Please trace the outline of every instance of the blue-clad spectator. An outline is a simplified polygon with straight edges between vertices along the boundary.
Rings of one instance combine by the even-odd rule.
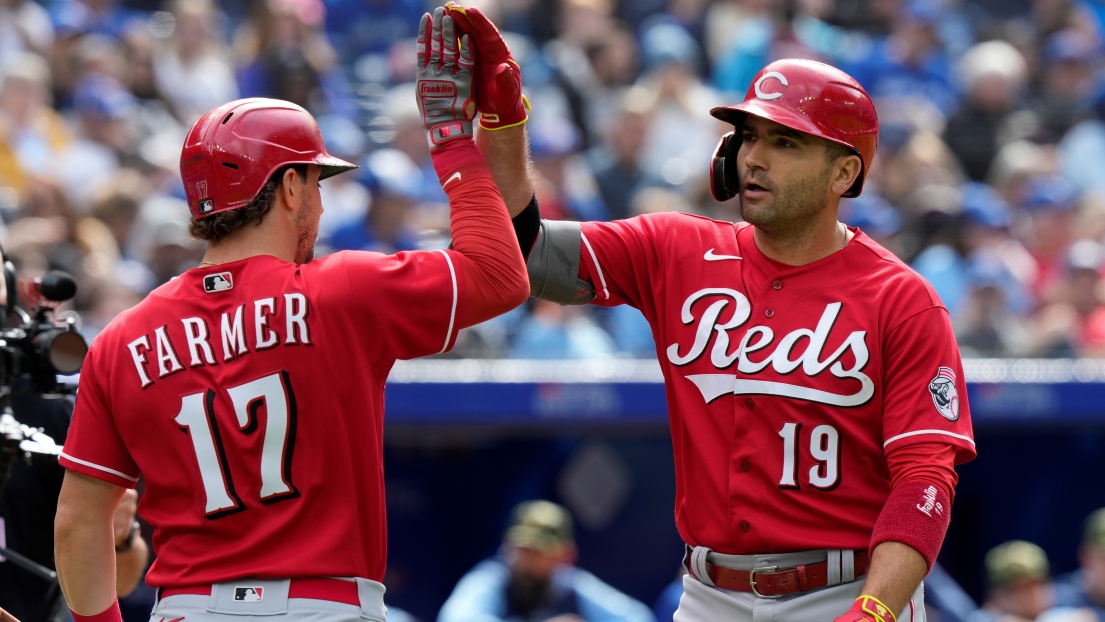
[[[934,0],[912,0],[907,2],[894,22],[891,34],[871,47],[869,55],[851,67],[844,67],[868,92],[877,101],[898,101],[919,98],[929,102],[945,115],[949,115],[958,105],[958,91],[952,77],[952,67],[938,30],[943,8]]]
[[[652,612],[644,605],[603,582],[592,574],[573,565],[576,555],[571,517],[566,509],[554,503],[539,500],[523,502],[514,509],[511,525],[505,535],[501,554],[479,564],[461,579],[438,615],[438,622],[640,622],[655,622]]]
[[[352,119],[356,117],[356,105],[337,55],[326,39],[322,27],[327,11],[321,0],[267,0],[261,4],[255,21],[244,27],[241,46],[247,53],[238,75],[241,97],[269,97],[291,101],[311,111],[316,117],[327,114],[335,114]]]
[[[388,73],[388,55],[395,43],[416,37],[419,20],[429,4],[422,0],[324,0],[326,6],[325,31],[344,63],[358,65],[370,75],[364,76],[380,83],[386,80]]]
[[[382,149],[367,156],[356,179],[371,192],[371,202],[363,216],[338,225],[329,240],[329,246],[335,250],[365,250],[389,253],[419,248],[419,237],[411,221],[412,211],[417,204],[423,184],[422,173],[406,155],[394,149]]]
[[[857,227],[881,245],[896,253],[900,253],[900,248],[895,239],[901,230],[902,220],[900,213],[888,203],[872,188],[855,199],[847,199],[841,202],[840,220],[848,225]]]
[[[533,313],[520,324],[509,358],[528,359],[589,359],[612,358],[617,350],[613,338],[590,317],[589,309],[572,306],[563,307],[554,303],[539,300],[534,302]]]
[[[577,153],[581,145],[581,135],[574,125],[562,117],[547,117],[528,124],[530,147],[533,155],[536,172],[545,183],[539,184],[538,195],[542,211],[564,218],[585,221],[603,221],[611,219],[597,184],[582,155]]]
[[[1088,98],[1088,114],[1086,118],[1071,128],[1058,143],[1058,148],[1063,176],[1072,184],[1077,191],[1105,191],[1105,175],[1102,174],[1101,163],[1105,161],[1105,82],[1099,82],[1093,92]]]
[[[1034,107],[1038,115],[1041,126],[1037,139],[1049,142],[1056,142],[1078,121],[1087,110],[1093,88],[1096,64],[1101,56],[1101,44],[1097,37],[1073,28],[1068,28],[1051,36],[1043,47],[1042,89],[1038,92]]]
[[[870,40],[866,36],[844,30],[827,22],[833,3],[808,3],[794,3],[795,14],[788,20],[775,8],[738,21],[717,57],[713,73],[713,83],[718,90],[740,95],[750,86],[752,79],[765,64],[779,58],[790,57],[804,57],[832,63],[843,60],[855,60],[870,51]]]
[[[125,8],[116,0],[63,0],[53,6],[51,11],[55,28],[59,37],[77,34],[98,34],[120,39],[126,28],[136,21],[145,19],[145,14]]]

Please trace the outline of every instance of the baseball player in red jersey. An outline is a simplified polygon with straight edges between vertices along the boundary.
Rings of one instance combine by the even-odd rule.
[[[151,293],[143,302],[118,317],[94,342],[83,368],[73,424],[60,462],[68,468],[56,520],[58,573],[75,620],[117,620],[110,519],[123,491],[146,478],[139,514],[153,526],[156,558],[146,580],[160,592],[151,620],[239,620],[241,615],[279,615],[312,620],[385,620],[382,583],[387,549],[381,443],[385,379],[395,361],[448,351],[459,330],[514,308],[526,299],[526,272],[507,214],[488,169],[472,141],[471,56],[467,45],[458,52],[451,20],[441,12],[423,17],[418,46],[418,96],[436,169],[452,206],[453,249],[385,254],[349,251],[312,260],[320,213],[319,180],[356,167],[327,155],[316,121],[303,109],[286,101],[245,99],[218,107],[199,120],[188,135],[181,157],[181,171],[193,217],[192,230],[210,242],[203,263]]]
[[[722,139],[712,161],[712,187],[719,201],[739,195],[743,222],[733,223],[679,213],[660,213],[605,224],[541,221],[526,166],[523,105],[517,68],[494,26],[479,11],[448,7],[476,44],[477,106],[493,120],[476,137],[511,211],[528,267],[533,295],[567,304],[633,305],[651,324],[666,385],[676,470],[676,525],[687,546],[685,589],[675,621],[759,620],[873,622],[924,620],[922,579],[938,555],[949,520],[957,465],[976,455],[960,357],[946,310],[928,283],[863,233],[837,222],[839,198],[859,195],[876,151],[878,126],[874,105],[858,82],[833,67],[806,60],[779,60],[760,71],[741,105],[713,109],[712,115],[735,126]]]

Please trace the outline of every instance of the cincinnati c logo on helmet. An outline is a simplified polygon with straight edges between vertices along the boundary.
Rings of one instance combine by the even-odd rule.
[[[939,367],[937,376],[928,384],[928,389],[932,395],[934,404],[938,412],[948,420],[954,421],[959,418],[959,399],[955,381],[955,373],[948,367]]]
[[[770,78],[775,78],[784,87],[788,87],[789,84],[785,76],[778,72],[771,71],[764,74],[754,83],[754,91],[757,98],[770,101],[783,97],[783,92],[765,93],[761,88],[763,83]]]

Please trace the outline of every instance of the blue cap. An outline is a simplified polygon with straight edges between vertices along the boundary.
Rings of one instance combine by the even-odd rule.
[[[1032,179],[1027,186],[1023,206],[1032,211],[1040,212],[1045,211],[1065,211],[1072,208],[1077,198],[1074,189],[1068,181],[1059,175],[1047,175]]]
[[[639,41],[643,70],[648,72],[669,64],[678,63],[688,65],[698,71],[702,66],[702,53],[697,42],[685,28],[669,17],[663,16],[655,16],[645,20],[641,27]]]
[[[1008,203],[989,185],[977,182],[968,182],[961,187],[961,197],[963,213],[970,223],[985,227],[997,229],[1006,228],[1010,225],[1010,209]]]
[[[97,74],[90,74],[80,79],[74,89],[73,106],[76,111],[82,114],[88,114],[110,119],[119,119],[124,118],[131,114],[137,105],[137,100],[119,81],[109,76]]]
[[[988,257],[976,257],[971,260],[967,269],[967,280],[971,287],[980,289],[986,287],[1000,288],[1007,280],[1007,271],[1004,265],[994,258]]]
[[[411,199],[418,199],[422,194],[424,177],[415,163],[404,153],[395,149],[385,148],[376,151],[366,156],[358,175],[358,180],[372,192],[386,194]]]

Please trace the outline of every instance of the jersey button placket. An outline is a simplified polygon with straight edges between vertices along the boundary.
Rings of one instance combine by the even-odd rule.
[[[775,310],[772,308],[767,308],[764,313],[766,317],[771,318],[775,315]]]
[[[773,281],[772,286],[774,290],[781,290],[783,286],[783,282],[781,280],[777,279]]]

